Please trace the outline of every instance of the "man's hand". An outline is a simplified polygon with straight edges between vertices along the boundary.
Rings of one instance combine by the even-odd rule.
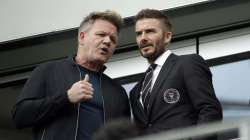
[[[86,74],[84,80],[79,81],[73,84],[69,90],[67,92],[68,97],[71,103],[80,103],[78,102],[89,100],[93,98],[93,92],[94,90],[91,83],[89,81],[89,76],[90,75]]]

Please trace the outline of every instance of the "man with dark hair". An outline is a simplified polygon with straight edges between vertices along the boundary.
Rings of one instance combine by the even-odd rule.
[[[214,121],[218,121],[222,119],[222,108],[214,92],[212,81],[212,75],[207,64],[202,57],[196,54],[178,56],[174,54],[168,49],[172,36],[172,26],[167,16],[158,10],[150,9],[143,9],[135,17],[135,25],[136,39],[139,49],[141,55],[146,58],[150,66],[146,72],[144,78],[131,90],[130,95],[131,104],[134,117],[136,124],[142,129],[143,133],[151,133],[198,124],[206,123]]]
[[[103,73],[105,68],[104,64],[112,55],[117,45],[119,29],[122,23],[122,18],[116,13],[112,11],[106,11],[104,12],[94,12],[90,14],[84,19],[79,28],[78,37],[78,49],[76,57],[46,63],[41,65],[35,69],[30,78],[25,85],[21,93],[13,110],[13,118],[18,128],[29,127],[33,127],[33,140],[90,140],[94,132],[105,123],[111,120],[125,117],[130,118],[130,110],[128,98],[126,92],[119,84]]]

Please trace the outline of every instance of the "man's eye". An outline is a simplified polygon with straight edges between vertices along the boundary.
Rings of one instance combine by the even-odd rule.
[[[146,33],[154,33],[156,31],[152,29],[148,29],[147,31],[146,29]]]
[[[98,36],[104,37],[106,34],[102,33],[97,33]]]
[[[112,37],[110,38],[113,43],[116,44],[117,43],[117,39],[114,37]]]
[[[136,32],[136,36],[139,36],[143,33],[140,32]]]

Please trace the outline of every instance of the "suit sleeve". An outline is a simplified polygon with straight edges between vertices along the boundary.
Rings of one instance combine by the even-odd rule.
[[[222,110],[221,105],[216,96],[214,90],[212,83],[212,75],[210,70],[207,64],[203,58],[198,55],[191,55],[190,57],[184,60],[185,62],[183,70],[184,70],[184,74],[185,84],[188,91],[189,96],[194,107],[198,113],[198,123],[204,123],[219,120],[223,119],[222,118]]]
[[[48,77],[46,75],[46,67],[44,66],[39,66],[39,67],[35,69],[30,78],[26,83],[23,88],[17,100],[17,102],[12,111],[12,116],[17,128],[20,128],[32,126],[43,124],[47,122],[52,120],[58,113],[62,108],[64,106],[69,103],[66,92],[65,94],[55,94],[51,96],[46,96],[46,91],[47,87],[46,84],[46,80]]]

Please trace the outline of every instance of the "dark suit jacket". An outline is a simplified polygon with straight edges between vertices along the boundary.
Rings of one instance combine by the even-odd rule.
[[[183,127],[201,123],[204,123],[223,119],[222,118],[222,109],[220,104],[218,100],[215,95],[212,83],[212,75],[207,64],[203,58],[196,54],[188,55],[178,56],[171,54],[166,61],[163,66],[157,78],[153,88],[150,95],[150,101],[147,114],[146,115],[141,104],[139,100],[141,87],[143,79],[131,90],[130,95],[131,104],[134,117],[136,123],[144,132],[149,133],[181,127]]]

